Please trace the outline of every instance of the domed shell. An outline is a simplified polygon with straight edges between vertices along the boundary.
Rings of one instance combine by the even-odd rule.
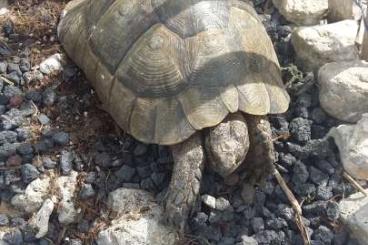
[[[198,130],[217,125],[229,114],[239,110],[254,115],[265,115],[269,113],[283,113],[288,109],[289,98],[282,83],[278,61],[271,41],[255,12],[248,4],[235,0],[130,0],[106,0],[102,1],[74,0],[67,7],[58,29],[59,37],[67,53],[85,73],[110,114],[124,130],[142,142],[169,145],[182,142]]]

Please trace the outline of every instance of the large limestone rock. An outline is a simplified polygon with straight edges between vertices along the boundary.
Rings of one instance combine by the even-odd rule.
[[[344,168],[349,174],[358,179],[364,179],[368,180],[368,114],[364,114],[361,120],[360,119],[356,125],[341,125],[336,128],[331,129],[328,135],[334,138],[335,142],[338,147],[340,153],[340,157]]]
[[[351,235],[359,241],[363,245],[368,245],[368,198],[361,193],[356,193],[341,201],[339,205],[340,217],[342,221],[348,228],[351,232]]]
[[[163,215],[161,207],[156,203],[153,196],[149,193],[145,191],[135,189],[121,188],[109,194],[108,203],[109,208],[117,213],[118,217],[112,221],[110,227],[100,232],[98,237],[97,244],[100,245],[124,245],[128,244],[143,245],[173,245],[177,240],[178,234],[170,228],[163,225],[160,221]]]
[[[273,0],[274,5],[285,18],[290,21],[298,25],[313,25],[318,24],[323,17],[326,16],[328,9],[328,0]]]
[[[361,18],[362,14],[360,9],[355,0],[328,0],[328,4],[329,12],[328,17],[329,21],[334,22],[343,20],[348,19],[353,19],[357,20]]]
[[[368,113],[368,62],[360,61],[354,61],[352,62],[344,62],[327,64],[320,69],[318,79],[320,90],[320,101],[321,105],[326,112],[332,116],[343,121],[355,123],[360,119],[363,113]]]
[[[43,203],[45,198],[46,198],[49,191],[50,183],[50,177],[46,177],[42,179],[39,178],[31,182],[26,188],[24,193],[15,195],[12,199],[11,202],[12,205],[22,211],[28,213],[32,213],[37,212]]]
[[[46,199],[41,208],[36,214],[35,213],[31,219],[30,218],[29,224],[37,231],[38,231],[36,235],[35,236],[36,238],[40,238],[44,237],[47,233],[48,231],[48,227],[49,219],[54,209],[54,204],[52,200],[50,199]]]
[[[358,51],[355,45],[355,41],[358,29],[358,25],[356,21],[352,20],[347,20],[331,24],[309,27],[300,28],[294,31],[291,38],[292,43],[296,52],[298,65],[305,71],[316,71],[323,65],[327,63],[341,61],[346,61],[358,59],[359,55]]]

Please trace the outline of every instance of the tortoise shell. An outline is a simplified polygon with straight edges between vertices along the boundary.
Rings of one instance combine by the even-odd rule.
[[[253,8],[246,3],[235,0],[98,0],[73,0],[67,7],[58,29],[59,38],[67,53],[84,72],[107,110],[119,125],[127,132],[142,142],[168,145],[182,142],[198,130],[217,125],[229,114],[239,110],[254,115],[265,115],[269,113],[283,113],[288,109],[289,99],[282,82],[279,65],[271,40]]]

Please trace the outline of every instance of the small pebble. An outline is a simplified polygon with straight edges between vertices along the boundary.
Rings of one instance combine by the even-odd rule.
[[[40,113],[42,114],[38,115],[38,120],[42,125],[46,125],[50,123],[50,119],[44,114]]]
[[[56,167],[57,163],[58,162],[54,161],[50,158],[49,157],[45,157],[43,160],[43,166],[47,169],[54,169]]]
[[[263,218],[259,217],[254,217],[251,222],[251,225],[254,232],[257,233],[260,231],[264,230],[265,226],[264,228],[264,222]]]
[[[36,167],[31,164],[23,164],[21,168],[22,181],[26,184],[30,183],[31,182],[37,178],[39,177],[40,173],[37,169]]]
[[[60,166],[63,175],[69,175],[72,170],[72,163],[74,158],[73,153],[72,153],[68,151],[62,151],[61,157],[60,160]]]
[[[9,220],[7,215],[5,214],[0,214],[0,226],[7,226],[9,224]]]
[[[212,196],[206,194],[207,195],[203,195],[201,198],[201,199],[205,205],[206,204],[209,207],[213,209],[216,209],[216,198]]]
[[[83,186],[82,186],[80,191],[79,196],[81,199],[87,199],[93,197],[96,193],[91,184],[83,184]]]
[[[340,212],[338,203],[334,202],[335,201],[331,201],[327,203],[326,212],[326,214],[329,219],[330,220],[334,221],[338,220],[340,216]]]
[[[70,138],[68,133],[64,132],[58,132],[54,134],[53,134],[52,138],[56,145],[64,146],[65,145],[69,143]]]

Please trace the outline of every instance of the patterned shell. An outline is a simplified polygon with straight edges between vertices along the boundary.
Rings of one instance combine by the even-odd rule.
[[[105,107],[119,125],[127,132],[142,142],[168,145],[182,142],[198,130],[217,125],[229,114],[239,110],[254,115],[265,115],[269,113],[283,113],[288,109],[289,97],[283,86],[278,61],[271,41],[253,8],[246,3],[236,0],[75,0],[67,6],[59,27],[59,37],[67,53],[84,72],[92,84]]]

